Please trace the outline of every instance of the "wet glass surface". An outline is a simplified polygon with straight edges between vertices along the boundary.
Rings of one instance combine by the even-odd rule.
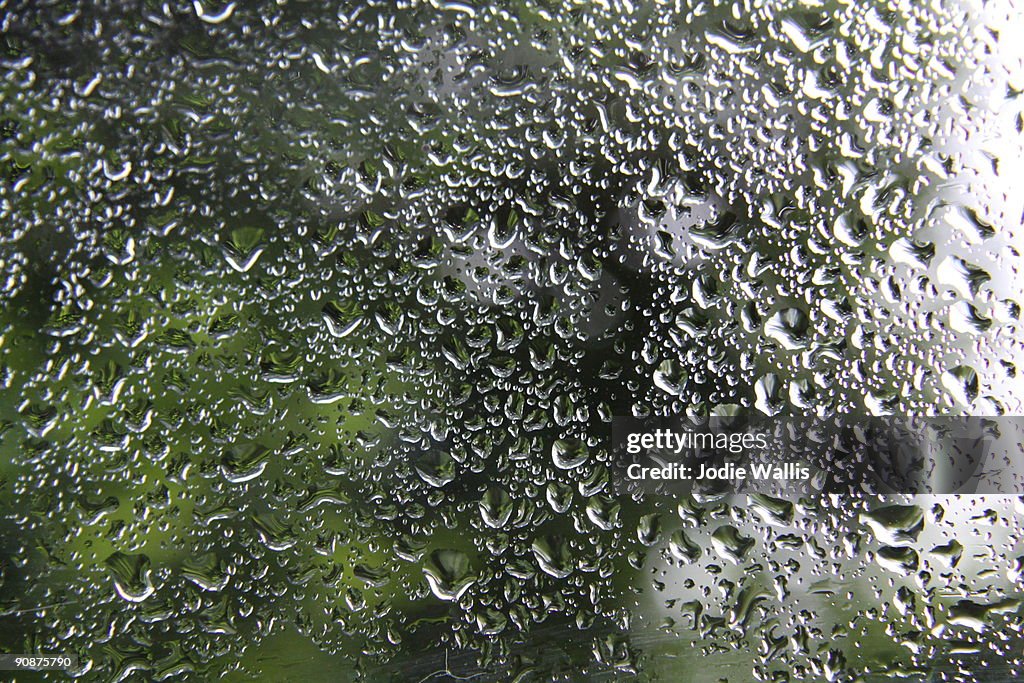
[[[544,2],[145,2],[0,2],[0,450],[0,646],[3,652],[75,653],[81,680],[336,680],[1005,681],[1023,676],[1021,496],[908,496],[624,495],[608,466],[614,416],[1022,415],[1021,343],[1023,11],[1010,2]]]

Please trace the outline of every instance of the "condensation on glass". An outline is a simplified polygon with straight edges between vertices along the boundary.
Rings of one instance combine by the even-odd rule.
[[[441,680],[612,680],[632,674],[669,680],[1006,680],[1022,675],[1022,503],[1015,497],[827,497],[810,501],[761,496],[626,497],[612,488],[607,464],[611,417],[735,414],[1021,415],[1022,109],[1022,10],[1008,2],[550,2],[538,0],[214,3],[0,2],[0,388],[0,635],[3,651],[75,655],[82,680],[176,679]]]

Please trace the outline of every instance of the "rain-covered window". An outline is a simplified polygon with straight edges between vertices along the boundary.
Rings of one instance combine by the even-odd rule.
[[[1024,276],[1024,8],[1011,1],[736,0],[414,0],[320,1],[0,0],[0,654],[16,680],[321,681],[1009,681],[1024,676],[1024,454],[1021,450]]]

